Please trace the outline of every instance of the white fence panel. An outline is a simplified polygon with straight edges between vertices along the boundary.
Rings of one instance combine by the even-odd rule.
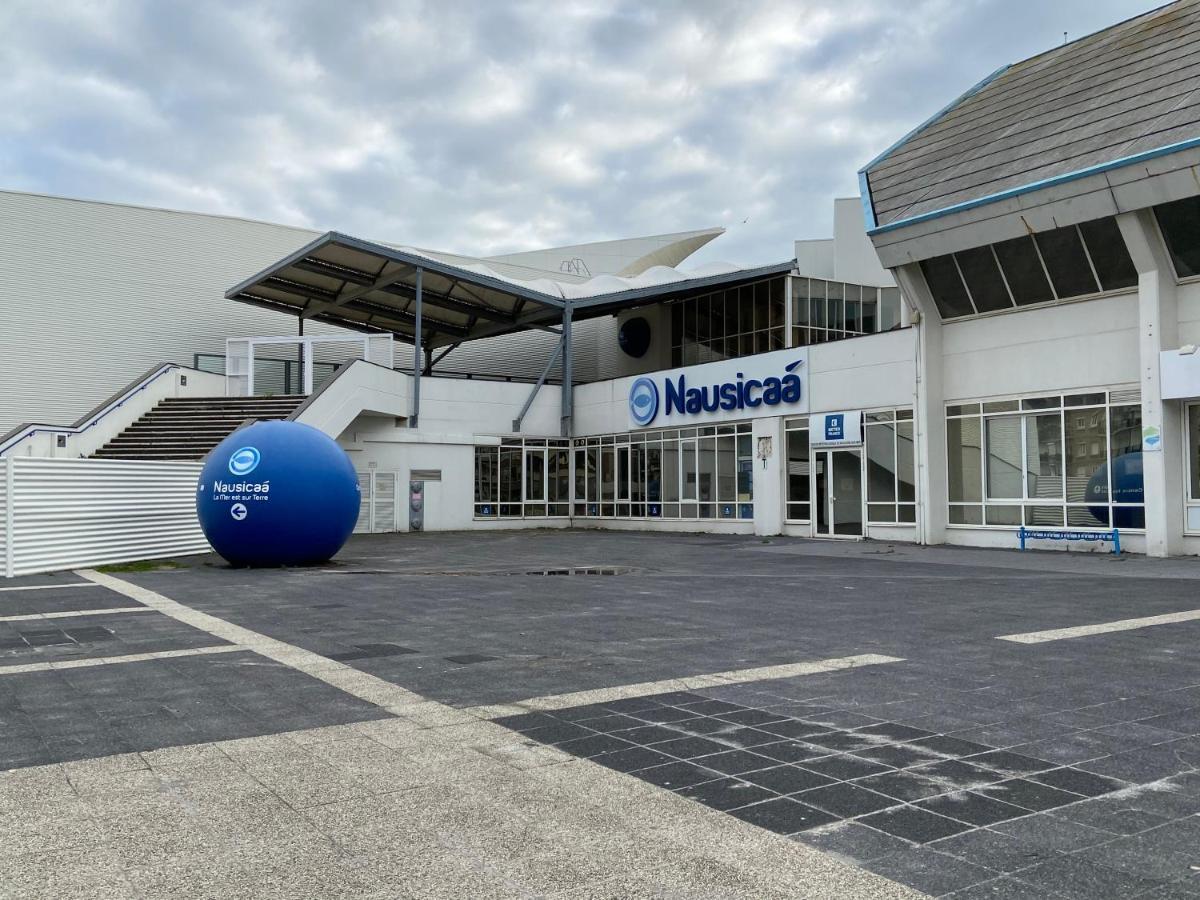
[[[381,533],[401,531],[401,523],[399,502],[403,499],[403,494],[399,492],[400,483],[400,473],[393,471],[371,470],[357,472],[361,495],[360,511],[353,533]]]
[[[211,549],[200,528],[195,509],[196,486],[202,462],[142,461],[13,457],[6,459],[8,488],[0,497],[6,527],[2,536],[6,574],[12,576],[77,567],[207,552]]]

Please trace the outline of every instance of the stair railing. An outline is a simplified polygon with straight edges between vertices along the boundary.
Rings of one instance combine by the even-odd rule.
[[[163,362],[153,367],[70,425],[54,425],[43,423],[23,423],[0,437],[0,458],[9,454],[19,446],[41,434],[51,434],[56,436],[57,447],[65,448],[68,437],[81,435],[100,424],[105,418],[123,407],[168,374],[177,371],[211,375],[200,370],[174,363]]]

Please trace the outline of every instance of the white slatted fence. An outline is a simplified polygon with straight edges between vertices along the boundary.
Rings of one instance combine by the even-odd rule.
[[[14,576],[79,567],[209,552],[210,548],[200,528],[195,509],[196,486],[202,462],[148,461],[11,457],[0,459],[0,575]]]

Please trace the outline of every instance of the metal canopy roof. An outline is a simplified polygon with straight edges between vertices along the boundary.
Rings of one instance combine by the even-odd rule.
[[[452,264],[421,251],[378,244],[331,231],[225,293],[227,298],[353,329],[390,332],[406,342],[415,343],[417,271],[421,270],[422,308],[422,346],[436,347],[512,331],[552,325],[559,321],[569,303],[574,319],[607,314],[618,308],[665,300],[791,271],[794,261],[745,270],[714,264],[690,274],[660,265],[634,277],[600,276],[579,284],[542,279],[522,281],[498,275],[485,264]]]

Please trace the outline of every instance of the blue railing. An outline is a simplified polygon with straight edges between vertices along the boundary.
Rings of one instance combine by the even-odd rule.
[[[1026,550],[1027,540],[1062,540],[1111,542],[1113,546],[1112,554],[1120,555],[1121,551],[1119,528],[1103,531],[1040,530],[1027,529],[1022,526],[1018,532],[1020,547],[1022,551]]]

